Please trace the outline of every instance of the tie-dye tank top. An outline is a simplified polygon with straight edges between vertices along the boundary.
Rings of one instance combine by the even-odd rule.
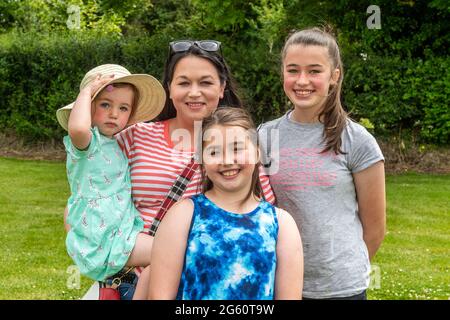
[[[278,231],[278,222],[274,205],[262,200],[257,207],[251,212],[244,214],[231,213],[220,208],[202,194],[192,197],[194,209],[186,250],[185,259],[177,295],[177,299],[190,300],[263,300],[274,298],[274,290],[276,263],[276,246]]]

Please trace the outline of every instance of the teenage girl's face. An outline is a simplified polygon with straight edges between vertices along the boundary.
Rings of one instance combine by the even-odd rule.
[[[131,114],[134,95],[133,89],[127,86],[118,88],[108,86],[108,87],[103,90],[97,96],[92,103],[92,126],[97,126],[100,132],[104,135],[110,137],[124,129],[127,124]]]
[[[204,134],[203,153],[203,166],[207,176],[213,183],[214,187],[227,192],[232,192],[241,191],[245,194],[247,194],[251,184],[253,174],[258,158],[258,154],[255,140],[257,135],[252,135],[245,129],[239,126],[222,126],[216,125],[208,129]]]
[[[169,87],[170,95],[177,113],[177,117],[186,122],[199,121],[208,116],[218,107],[219,101],[223,97],[224,93],[225,84],[221,84],[218,72],[214,65],[206,59],[194,56],[186,56],[180,60],[175,67],[173,77]]]
[[[339,76],[339,69],[332,70],[331,62],[326,48],[321,46],[309,45],[292,45],[287,50],[283,63],[283,83],[285,92],[297,111],[312,114],[316,114],[320,112],[325,103],[331,85],[336,83]]]

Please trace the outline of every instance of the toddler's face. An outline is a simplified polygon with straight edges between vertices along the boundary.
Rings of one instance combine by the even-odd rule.
[[[101,133],[106,136],[111,137],[125,128],[128,122],[132,109],[134,94],[133,90],[130,86],[120,87],[113,87],[109,85],[99,93],[92,103],[92,126],[97,126]]]

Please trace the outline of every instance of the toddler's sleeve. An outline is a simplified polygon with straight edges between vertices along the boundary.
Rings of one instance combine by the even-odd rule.
[[[93,154],[98,151],[100,139],[98,130],[96,127],[91,129],[91,140],[89,145],[86,149],[82,150],[77,149],[73,144],[71,140],[69,135],[65,136],[63,140],[65,148],[67,153],[71,158],[76,160],[87,157],[92,154]]]

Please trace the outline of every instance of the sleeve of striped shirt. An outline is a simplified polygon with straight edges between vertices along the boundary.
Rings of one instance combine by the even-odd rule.
[[[138,124],[135,124],[123,130],[115,136],[118,143],[120,147],[127,157],[129,160],[131,156],[131,146],[133,145],[133,141],[135,126]]]
[[[259,168],[259,175],[261,184],[263,191],[264,196],[266,200],[272,204],[276,203],[275,202],[275,196],[269,182],[269,177],[265,174],[263,169],[261,165]]]

